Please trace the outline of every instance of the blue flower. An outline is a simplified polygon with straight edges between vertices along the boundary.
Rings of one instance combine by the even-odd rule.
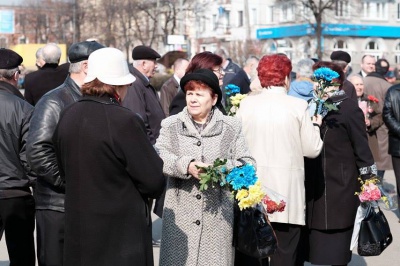
[[[334,71],[329,68],[325,67],[321,67],[314,71],[314,76],[316,80],[321,80],[329,81],[329,82],[333,80],[334,79],[339,77],[339,74],[335,71]]]
[[[227,84],[229,85],[225,86],[225,92],[227,96],[231,96],[236,94],[239,93],[240,93],[240,88],[237,86],[233,84]]]
[[[230,173],[226,176],[226,182],[230,184],[233,188],[235,190],[239,190],[243,188],[249,188],[249,186],[254,185],[258,179],[256,175],[255,169],[253,165],[247,164],[245,165],[240,167],[236,167],[232,169]]]

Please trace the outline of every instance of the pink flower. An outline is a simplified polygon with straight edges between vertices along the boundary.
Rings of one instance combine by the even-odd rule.
[[[358,195],[361,202],[369,201],[373,201],[378,200],[381,198],[381,193],[379,189],[376,185],[372,183],[367,183],[369,184],[364,184],[362,187],[362,192]]]

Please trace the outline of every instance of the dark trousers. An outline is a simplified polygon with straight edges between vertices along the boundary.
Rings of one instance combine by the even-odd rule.
[[[9,255],[10,265],[15,266],[35,266],[35,252],[34,245],[35,207],[34,198],[30,195],[28,196],[4,199],[0,199],[0,241],[4,230],[5,234],[5,239]]]
[[[269,266],[268,258],[264,259],[257,259],[244,254],[236,250],[235,253],[235,259],[234,266]]]
[[[278,242],[278,248],[275,253],[270,259],[270,266],[293,266],[297,264],[297,252],[300,239],[301,229],[304,227],[300,225],[277,223],[271,223],[276,235]]]
[[[37,252],[38,262],[39,266],[63,266],[63,261],[64,237],[65,213],[51,210],[36,210],[37,236]]]
[[[400,157],[392,156],[392,161],[394,173],[395,174],[396,184],[398,199],[400,202]]]

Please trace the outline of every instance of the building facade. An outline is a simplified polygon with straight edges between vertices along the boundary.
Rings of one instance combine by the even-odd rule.
[[[197,21],[194,34],[195,40],[197,51],[206,50],[212,50],[219,46],[223,46],[230,50],[233,58],[237,52],[237,43],[242,42],[242,46],[251,45],[255,47],[252,51],[262,54],[271,53],[285,53],[295,62],[303,58],[312,57],[317,57],[316,51],[317,43],[315,35],[315,20],[310,10],[305,8],[302,0],[285,1],[265,0],[214,0],[209,6],[204,14],[197,14]],[[346,50],[352,57],[352,67],[358,70],[363,54],[371,54],[377,58],[385,58],[393,65],[400,65],[400,0],[362,0],[344,1],[332,1],[332,7],[322,12],[322,35],[321,42],[323,55],[322,59],[328,59],[333,50]]]

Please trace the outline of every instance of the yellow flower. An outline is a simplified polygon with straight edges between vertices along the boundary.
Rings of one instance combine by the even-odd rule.
[[[265,195],[263,191],[262,192],[261,184],[258,180],[254,185],[250,186],[248,190],[244,189],[239,190],[236,195],[236,199],[239,201],[238,205],[240,209],[241,210],[254,206],[259,203],[261,202]]]
[[[245,98],[248,95],[246,94],[235,94],[235,95],[230,97],[231,104],[234,106],[239,107],[241,100]]]

